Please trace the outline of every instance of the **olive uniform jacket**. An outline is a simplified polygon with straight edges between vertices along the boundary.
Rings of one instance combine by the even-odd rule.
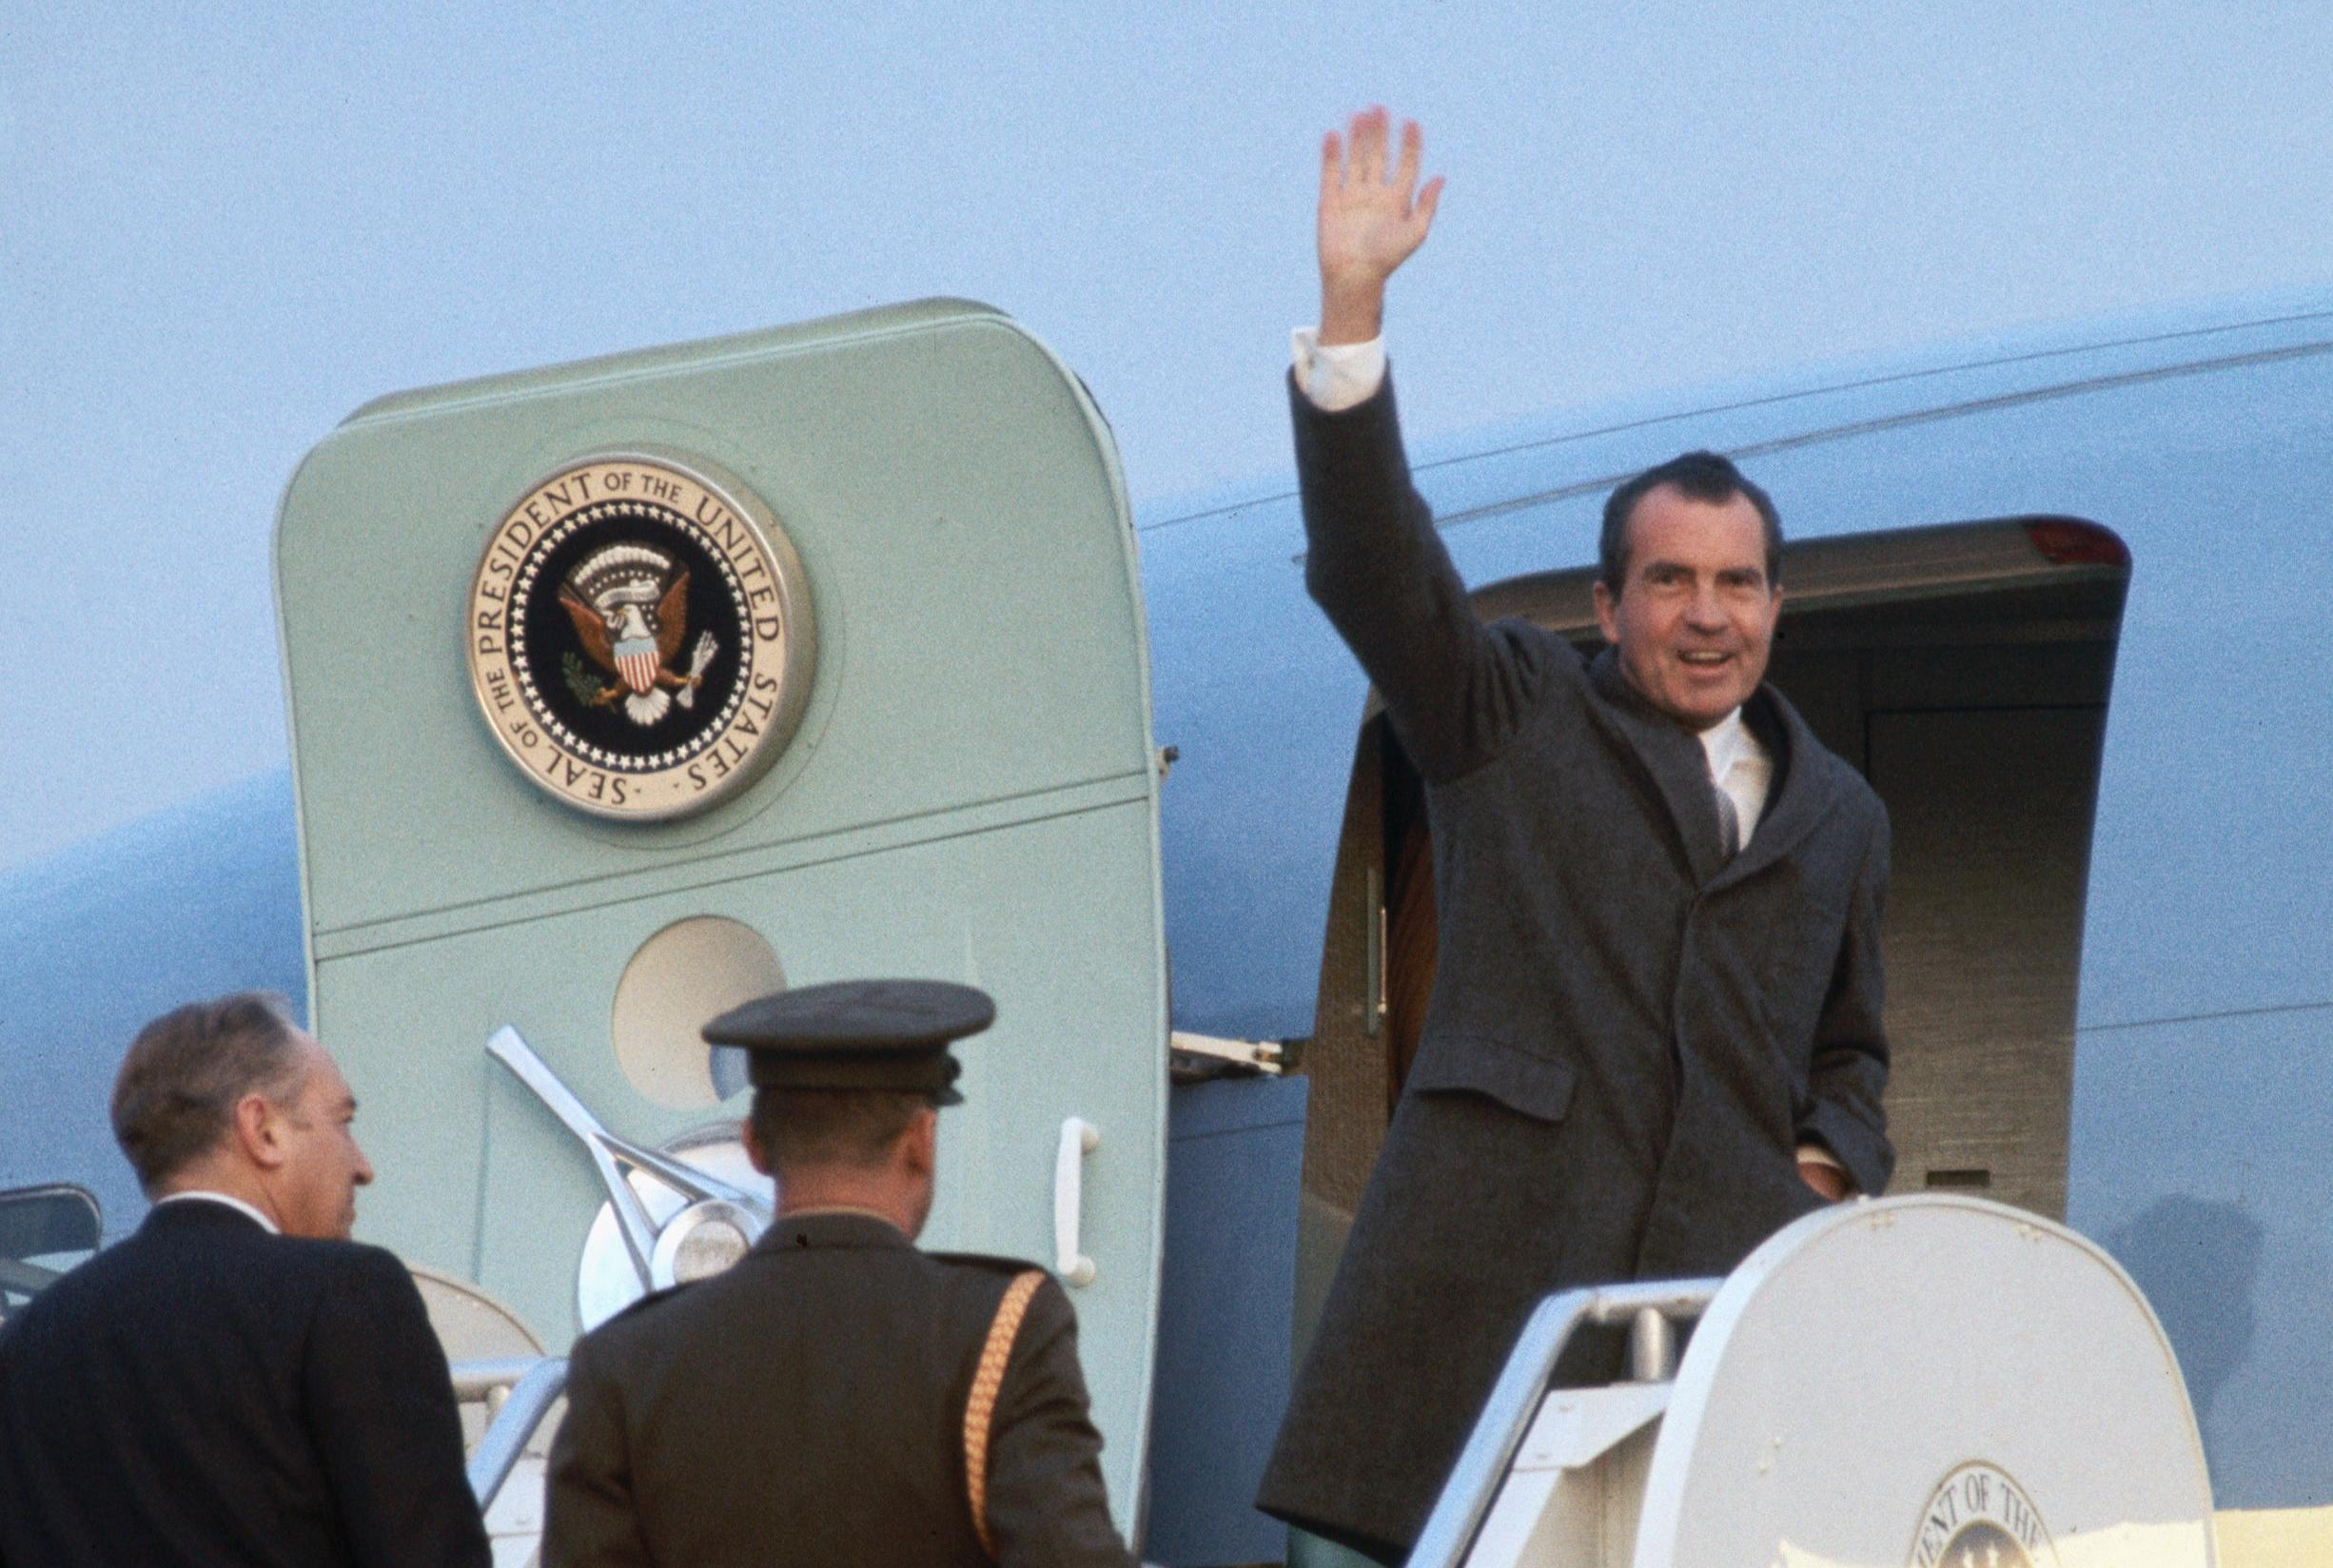
[[[227,1205],[193,1198],[156,1205],[136,1232],[75,1268],[11,1316],[0,1335],[0,1563],[11,1568],[178,1564],[289,1568],[421,1564],[488,1568],[490,1546],[463,1469],[461,1426],[446,1362],[411,1276],[391,1252],[348,1241],[281,1237]]]
[[[1258,1499],[1267,1511],[1385,1558],[1414,1542],[1530,1308],[1548,1293],[1576,1284],[1725,1274],[1766,1235],[1820,1204],[1795,1170],[1802,1142],[1830,1149],[1863,1192],[1882,1191],[1893,1166],[1880,1100],[1887,1073],[1878,935],[1889,860],[1885,812],[1859,774],[1824,749],[1779,694],[1761,686],[1744,715],[1776,763],[1767,805],[1749,843],[1728,862],[1700,740],[1637,698],[1609,650],[1589,660],[1561,637],[1524,622],[1480,623],[1405,464],[1389,381],[1353,410],[1323,414],[1291,385],[1308,549],[1307,585],[1368,673],[1426,789],[1439,911],[1440,967],[1420,1046],[1312,1341]],[[1584,1343],[1565,1375],[1594,1376],[1605,1352]]]
[[[718,1277],[650,1297],[579,1340],[571,1354],[566,1414],[551,1448],[543,1568],[729,1564],[1127,1565],[1110,1519],[1076,1345],[1074,1313],[1062,1287],[1048,1276],[1030,1299],[995,1397],[984,1489],[994,1559],[981,1548],[967,1498],[965,1416],[984,1345],[1006,1292],[1026,1263],[919,1252],[896,1227],[872,1214],[830,1210],[780,1218],[743,1261]]]

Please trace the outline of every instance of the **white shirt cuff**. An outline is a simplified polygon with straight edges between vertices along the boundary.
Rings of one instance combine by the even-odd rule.
[[[1843,1165],[1822,1146],[1811,1143],[1802,1143],[1796,1149],[1796,1162],[1844,1170]]]
[[[1298,328],[1290,334],[1296,382],[1309,402],[1323,412],[1334,413],[1354,407],[1376,394],[1386,374],[1386,357],[1382,335],[1361,343],[1323,345],[1318,342],[1318,328]]]

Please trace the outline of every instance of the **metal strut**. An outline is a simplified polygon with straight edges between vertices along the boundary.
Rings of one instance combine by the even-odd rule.
[[[669,1274],[674,1247],[657,1245],[677,1225],[696,1223],[702,1214],[694,1205],[711,1203],[737,1212],[719,1216],[738,1227],[749,1245],[771,1216],[767,1201],[666,1154],[622,1138],[607,1130],[512,1027],[503,1026],[491,1036],[485,1047],[582,1143],[601,1179],[625,1245],[644,1291],[675,1283]],[[690,1203],[660,1229],[623,1172],[626,1166],[646,1174],[681,1194]]]

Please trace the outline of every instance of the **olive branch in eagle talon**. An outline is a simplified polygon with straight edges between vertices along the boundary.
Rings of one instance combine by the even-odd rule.
[[[563,655],[561,666],[566,687],[577,699],[589,705],[596,704],[606,688],[605,684],[590,677],[579,656],[571,651]]]
[[[662,718],[675,699],[682,709],[693,708],[696,693],[719,644],[712,633],[699,633],[685,675],[673,670],[687,637],[687,594],[691,577],[663,553],[639,544],[612,544],[593,553],[561,584],[559,595],[589,659],[615,679],[598,683],[571,654],[564,667],[568,686],[578,698],[596,708],[620,702],[627,716],[644,727]]]

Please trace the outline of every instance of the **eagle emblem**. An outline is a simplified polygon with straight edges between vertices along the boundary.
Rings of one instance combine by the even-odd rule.
[[[545,476],[513,504],[488,536],[472,584],[463,629],[473,691],[496,743],[527,779],[570,808],[602,819],[643,822],[685,818],[750,789],[791,740],[806,708],[816,664],[813,610],[800,562],[769,507],[740,483],[695,459],[618,452],[581,459]]]
[[[697,636],[685,672],[675,673],[687,635],[689,573],[663,552],[638,543],[614,543],[587,555],[560,585],[559,597],[591,662],[612,679],[597,679],[572,653],[565,660],[566,681],[578,699],[594,708],[618,704],[633,722],[646,728],[663,718],[675,702],[690,710],[708,666],[718,651],[718,640],[709,632]]]

